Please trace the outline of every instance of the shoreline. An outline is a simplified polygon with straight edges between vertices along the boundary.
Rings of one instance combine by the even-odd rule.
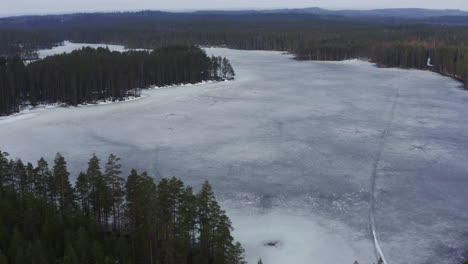
[[[67,105],[64,103],[60,103],[39,104],[35,106],[29,106],[17,112],[7,115],[0,116],[0,125],[23,119],[30,115],[32,116],[37,114],[42,111],[54,109],[59,108],[70,108],[93,107],[111,105],[130,102],[139,100],[151,96],[149,92],[162,89],[180,87],[186,87],[225,82],[233,81],[236,79],[232,80],[216,81],[211,80],[194,83],[190,83],[178,84],[163,86],[151,86],[147,88],[141,88],[141,93],[139,97],[131,96],[127,97],[123,100],[112,101],[112,99],[100,100],[94,103],[85,103],[79,104],[75,106],[71,105]]]

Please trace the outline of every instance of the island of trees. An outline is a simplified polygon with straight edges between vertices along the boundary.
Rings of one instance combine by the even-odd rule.
[[[51,168],[42,157],[35,165],[29,163],[25,164],[20,160],[9,160],[7,153],[0,151],[0,264],[22,264],[31,263],[44,264],[57,263],[70,264],[93,263],[113,264],[117,263],[180,264],[243,264],[243,250],[240,244],[233,241],[231,222],[217,202],[210,185],[206,181],[197,194],[177,178],[161,179],[157,184],[146,172],[140,173],[133,169],[126,179],[122,177],[122,172],[119,158],[111,154],[101,170],[100,159],[93,155],[86,170],[80,173],[74,186],[70,182],[66,159],[58,153]]]
[[[71,53],[52,56],[26,64],[19,56],[0,57],[0,115],[7,115],[18,111],[25,106],[52,103],[60,103],[68,105],[76,105],[86,103],[92,103],[102,100],[123,100],[130,96],[139,96],[140,90],[154,85],[159,86],[201,82],[211,80],[219,81],[233,79],[235,75],[234,70],[226,58],[207,56],[203,50],[195,46],[172,46],[150,51],[113,52],[105,48],[85,48]]]

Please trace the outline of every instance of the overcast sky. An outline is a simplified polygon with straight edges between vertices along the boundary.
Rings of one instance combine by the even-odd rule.
[[[318,7],[334,9],[361,9],[384,8],[415,7],[441,9],[457,9],[468,10],[468,0],[360,0],[0,0],[0,15],[27,14],[66,13],[72,12],[107,11],[117,11],[149,9],[158,10],[182,10],[205,9],[237,9],[260,8],[286,8],[309,7]]]

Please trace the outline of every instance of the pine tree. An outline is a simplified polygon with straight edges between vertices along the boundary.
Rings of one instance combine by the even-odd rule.
[[[33,179],[34,191],[37,196],[42,198],[44,199],[48,197],[49,193],[49,187],[50,179],[52,178],[52,174],[48,166],[48,164],[42,157],[37,163],[37,168],[36,166],[34,177]]]
[[[223,57],[222,60],[221,65],[222,79],[226,80],[230,80],[234,79],[235,74],[231,64],[229,62],[227,58]]]
[[[8,165],[9,167],[8,156],[9,154],[0,150],[0,196],[5,191],[7,184],[7,178],[8,178],[7,174],[9,170]]]
[[[104,176],[107,187],[108,192],[106,196],[106,207],[111,207],[113,230],[120,230],[120,224],[121,210],[125,197],[125,192],[124,188],[125,184],[125,179],[120,176],[122,172],[121,169],[120,158],[117,158],[115,155],[111,154],[108,158],[105,168],[105,172]]]
[[[5,190],[12,191],[17,191],[17,181],[18,177],[16,174],[17,165],[15,161],[11,159],[5,169],[7,169],[6,170],[4,174],[4,180],[3,178],[4,184],[3,182]]]
[[[156,187],[151,177],[149,177],[145,171],[140,176],[136,170],[132,170],[130,175],[127,180],[126,187],[127,212],[130,224],[131,237],[133,245],[137,244],[141,245],[137,248],[133,247],[136,256],[139,255],[140,261],[144,261],[144,259],[149,262],[155,258],[155,252],[154,248],[156,243],[154,237],[156,226],[155,221]]]
[[[90,212],[90,206],[89,201],[91,197],[91,184],[89,179],[88,174],[81,172],[80,173],[75,184],[75,188],[77,195],[78,200],[79,198],[81,209],[86,216],[89,216]]]
[[[199,241],[201,250],[203,255],[210,256],[212,257],[214,253],[214,243],[213,239],[215,230],[215,224],[220,213],[220,209],[216,201],[210,184],[206,181],[202,186],[200,191],[197,196],[197,200],[198,204],[197,208],[198,214],[197,222],[199,229]]]
[[[52,188],[51,192],[55,202],[59,205],[60,210],[62,213],[62,215],[67,211],[71,209],[74,200],[73,197],[73,190],[71,185],[69,181],[69,173],[67,169],[67,164],[63,156],[58,152],[54,160],[53,175],[52,184]]]
[[[180,245],[186,245],[181,250],[185,249],[188,253],[190,248],[195,245],[197,241],[197,228],[196,224],[197,214],[197,201],[195,196],[191,187],[187,187],[181,192],[179,213],[180,221],[179,219],[178,229],[181,235],[180,239],[181,241]]]
[[[181,234],[180,225],[180,214],[183,209],[181,207],[181,198],[183,187],[183,183],[179,180],[175,178],[170,179],[162,179],[157,187],[157,201],[158,209],[157,213],[159,222],[158,221],[158,226],[165,227],[158,230],[160,235],[167,238],[167,242],[162,246],[162,253],[164,256],[164,261],[168,263],[175,263],[177,260],[179,252],[176,251],[176,246],[180,241],[178,235]]]
[[[140,177],[135,169],[132,169],[130,174],[127,179],[126,186],[127,213],[129,220],[130,227],[134,230],[137,228],[138,224],[138,219],[137,219],[139,211],[138,205],[138,194],[140,182]]]
[[[36,171],[33,165],[31,165],[33,164],[28,162],[26,166],[26,177],[24,185],[25,185],[25,191],[28,193],[33,193],[34,191],[34,180],[36,177]]]
[[[17,160],[15,163],[14,170],[13,175],[14,173],[14,188],[22,195],[26,194],[28,183],[28,176],[26,170],[26,168],[21,160]]]
[[[107,215],[109,210],[106,207],[105,199],[107,192],[107,187],[103,176],[101,170],[99,163],[100,161],[94,153],[92,157],[88,163],[88,167],[86,175],[90,183],[90,196],[89,201],[93,212],[98,222],[102,224],[107,222]]]
[[[198,206],[198,222],[200,238],[199,236],[201,251],[213,258],[214,263],[231,263],[233,264],[244,263],[243,256],[243,250],[239,243],[234,243],[231,233],[232,229],[231,222],[219,205],[216,200],[210,184],[206,181],[202,186],[201,190],[197,196]]]

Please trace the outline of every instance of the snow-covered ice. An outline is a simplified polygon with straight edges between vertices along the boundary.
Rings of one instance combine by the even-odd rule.
[[[233,221],[235,236],[245,245],[248,262],[255,263],[261,257],[265,264],[304,263],[375,263],[374,246],[369,226],[370,187],[376,155],[381,153],[376,172],[376,229],[382,250],[389,264],[419,263],[458,264],[468,248],[468,193],[468,124],[465,119],[468,108],[468,95],[455,80],[426,71],[376,68],[373,64],[358,61],[334,62],[297,61],[281,52],[232,50],[208,47],[207,53],[229,57],[238,76],[234,81],[148,90],[143,99],[122,103],[70,108],[57,108],[31,112],[33,116],[0,123],[0,148],[15,157],[22,157],[27,161],[34,161],[43,156],[51,160],[57,151],[66,156],[74,176],[85,166],[93,152],[104,159],[110,152],[120,156],[127,171],[132,167],[148,170],[155,178],[177,176],[196,188],[207,178]],[[382,145],[382,136],[387,128],[386,141]]]
[[[42,59],[49,56],[66,53],[70,53],[75,50],[78,50],[85,47],[98,48],[107,48],[112,51],[117,51],[122,52],[130,50],[128,49],[127,49],[123,46],[119,45],[105,44],[95,44],[79,43],[75,43],[68,41],[64,41],[63,45],[54,47],[50,49],[39,50],[38,55],[39,59]],[[143,49],[139,49],[137,50],[141,50]]]

